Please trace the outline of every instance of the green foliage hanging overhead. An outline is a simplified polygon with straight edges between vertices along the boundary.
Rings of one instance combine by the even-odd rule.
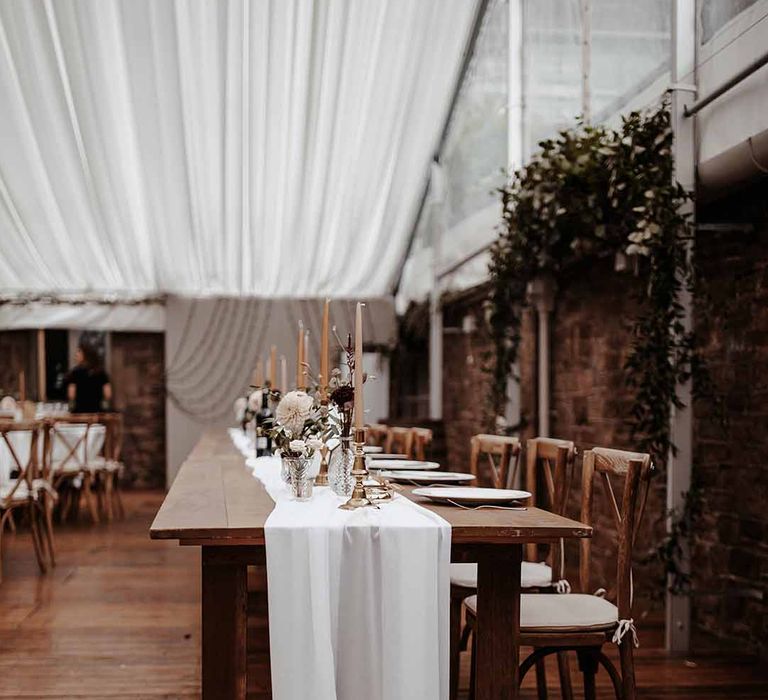
[[[673,139],[668,108],[664,104],[653,113],[629,113],[617,129],[579,124],[575,129],[563,131],[554,139],[543,141],[528,165],[514,173],[508,185],[501,191],[503,203],[503,229],[493,247],[490,266],[491,288],[487,313],[495,350],[492,364],[494,412],[501,414],[506,397],[506,381],[518,356],[522,312],[526,305],[528,284],[540,275],[557,275],[571,264],[594,257],[614,257],[626,274],[638,274],[642,280],[638,316],[633,320],[632,343],[625,367],[626,381],[635,393],[630,418],[634,446],[651,453],[657,464],[664,464],[670,448],[670,407],[680,405],[677,386],[700,368],[691,332],[686,329],[682,295],[691,289],[693,281],[690,247],[692,228],[686,209],[690,196],[674,179]]]

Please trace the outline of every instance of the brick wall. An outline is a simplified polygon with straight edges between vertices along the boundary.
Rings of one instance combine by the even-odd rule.
[[[703,507],[693,550],[693,624],[697,642],[756,649],[764,656],[768,653],[768,469],[768,319],[768,219],[764,184],[703,209],[699,220],[745,221],[755,225],[754,232],[727,230],[721,232],[703,231],[698,235],[696,252],[706,302],[697,311],[696,320],[711,375],[722,398],[726,424],[708,402],[698,401],[695,407],[694,444],[695,473],[702,488]]]
[[[125,435],[123,450],[123,460],[126,466],[125,483],[137,487],[161,487],[165,486],[166,466],[165,428],[164,361],[164,339],[161,333],[119,333],[111,333],[111,378],[113,386],[115,407],[124,413]]]
[[[28,399],[37,399],[36,366],[36,337],[33,331],[25,330],[15,330],[13,331],[0,331],[0,395],[9,394],[18,398],[19,386],[19,372],[24,369],[27,394]]]
[[[485,295],[484,289],[480,288],[448,301],[444,308],[443,327],[444,368],[443,373],[443,419],[448,459],[448,469],[456,471],[469,471],[470,461],[470,437],[475,434],[488,432],[491,424],[486,403],[490,388],[489,375],[482,370],[491,346],[482,315],[482,300]],[[465,317],[473,319],[468,327],[463,326]]]

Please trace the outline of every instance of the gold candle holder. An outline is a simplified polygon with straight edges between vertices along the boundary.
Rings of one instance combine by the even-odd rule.
[[[320,453],[321,459],[319,472],[315,478],[314,484],[317,486],[328,486],[328,465],[329,467],[328,456],[330,452],[324,437]],[[327,396],[323,395],[321,402],[321,417],[326,418],[328,414],[328,401]]]
[[[363,507],[371,506],[375,505],[367,498],[364,486],[365,479],[368,475],[368,471],[365,465],[365,457],[363,448],[366,440],[366,428],[355,428],[354,433],[354,462],[353,469],[351,473],[355,479],[355,483],[351,497],[347,502],[338,507],[341,509],[348,510],[354,510]]]

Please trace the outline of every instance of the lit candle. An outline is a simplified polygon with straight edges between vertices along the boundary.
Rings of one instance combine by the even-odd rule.
[[[329,314],[330,300],[326,298],[324,308],[322,326],[321,349],[321,365],[320,369],[321,381],[321,387],[326,388],[330,380],[329,367]]]
[[[305,330],[304,337],[304,343],[302,357],[304,365],[309,364],[309,330]],[[304,374],[306,371],[304,367],[301,368]],[[306,378],[304,381],[306,387]]]
[[[270,386],[273,390],[276,388],[277,370],[277,361],[276,346],[273,345],[271,348],[270,362],[269,377]]]
[[[363,380],[363,345],[362,322],[362,303],[358,302],[356,308],[355,342],[354,353],[354,406],[355,428],[364,428],[364,423]]]
[[[262,387],[264,379],[262,358],[258,358],[256,366],[252,378],[252,385]]]
[[[303,382],[303,359],[304,341],[303,322],[300,321],[299,324],[297,344],[297,357],[296,380],[296,388],[302,388]]]
[[[287,363],[285,355],[281,355],[281,380],[280,391],[284,393],[288,391],[287,372]]]

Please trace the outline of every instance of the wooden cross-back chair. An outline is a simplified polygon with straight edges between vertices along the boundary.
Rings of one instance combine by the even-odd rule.
[[[527,671],[539,660],[551,654],[572,650],[576,652],[584,681],[585,700],[595,700],[595,675],[601,665],[608,671],[616,697],[622,700],[635,700],[636,693],[632,647],[638,643],[632,613],[633,594],[632,571],[633,547],[645,509],[653,466],[648,454],[597,447],[585,452],[583,460],[581,522],[592,525],[594,482],[599,479],[604,488],[617,529],[617,562],[614,604],[605,597],[588,593],[593,583],[590,578],[590,542],[581,542],[579,574],[581,593],[568,595],[522,594],[520,608],[520,644],[535,649],[521,664],[519,677],[521,683]],[[619,649],[620,672],[601,649],[606,642],[616,643]],[[476,595],[465,601],[467,616],[476,624]],[[623,482],[623,491],[620,505],[610,477]],[[475,642],[473,637],[473,664]]]
[[[388,425],[380,424],[372,424],[368,426],[367,435],[367,445],[385,447],[389,429]]]
[[[408,458],[412,458],[413,454],[413,434],[411,428],[401,427],[389,427],[384,451],[387,453],[393,453],[404,454]]]
[[[482,434],[476,434],[471,439],[470,471],[481,481],[481,463],[487,464],[491,485],[495,488],[508,488],[514,483],[519,467],[521,451],[520,440],[516,437]]]
[[[419,427],[411,427],[412,437],[412,444],[413,456],[415,460],[425,461],[426,459],[427,448],[431,445],[433,438],[433,432],[431,429]]]
[[[52,526],[50,518],[46,516],[45,503],[45,471],[42,464],[46,454],[46,433],[43,421],[27,421],[29,422],[0,423],[0,446],[9,458],[8,473],[4,474],[0,486],[0,580],[2,580],[2,540],[6,525],[12,522],[13,512],[19,510],[26,510],[29,518],[32,541],[38,565],[43,574],[47,569],[47,558],[54,565]]]
[[[537,438],[526,441],[526,486],[532,494],[531,503],[564,516],[572,480],[576,449],[572,441],[546,438]],[[463,636],[460,632],[461,606],[464,600],[477,590],[477,564],[461,563],[451,563],[451,700],[457,698],[458,688],[459,656],[466,643],[471,627],[466,627]],[[521,563],[521,588],[530,591],[551,591],[555,585],[561,591],[560,585],[565,583],[561,548],[551,547],[546,562],[540,562],[536,546],[526,548],[527,560]],[[568,674],[567,656],[558,657],[561,676]],[[535,486],[539,478],[545,485],[546,498],[537,493]],[[537,668],[538,679],[545,684],[543,660]],[[509,474],[508,479],[510,485],[514,480],[514,474]],[[517,438],[502,438],[506,441],[517,441]],[[509,442],[513,447],[519,442]]]
[[[103,456],[96,461],[95,465],[100,476],[100,481],[97,485],[100,507],[107,520],[111,521],[116,513],[120,517],[124,517],[124,508],[122,503],[120,478],[124,467],[122,461],[122,450],[124,435],[124,425],[122,413],[102,414],[102,420],[106,427],[106,432],[103,452]]]
[[[94,426],[100,425],[98,414],[73,414],[72,416],[56,419],[51,425],[51,468],[52,482],[61,500],[60,517],[63,522],[69,515],[78,512],[81,495],[85,498],[86,504],[93,523],[99,522],[95,492],[96,474],[88,465],[89,451],[89,436]]]

